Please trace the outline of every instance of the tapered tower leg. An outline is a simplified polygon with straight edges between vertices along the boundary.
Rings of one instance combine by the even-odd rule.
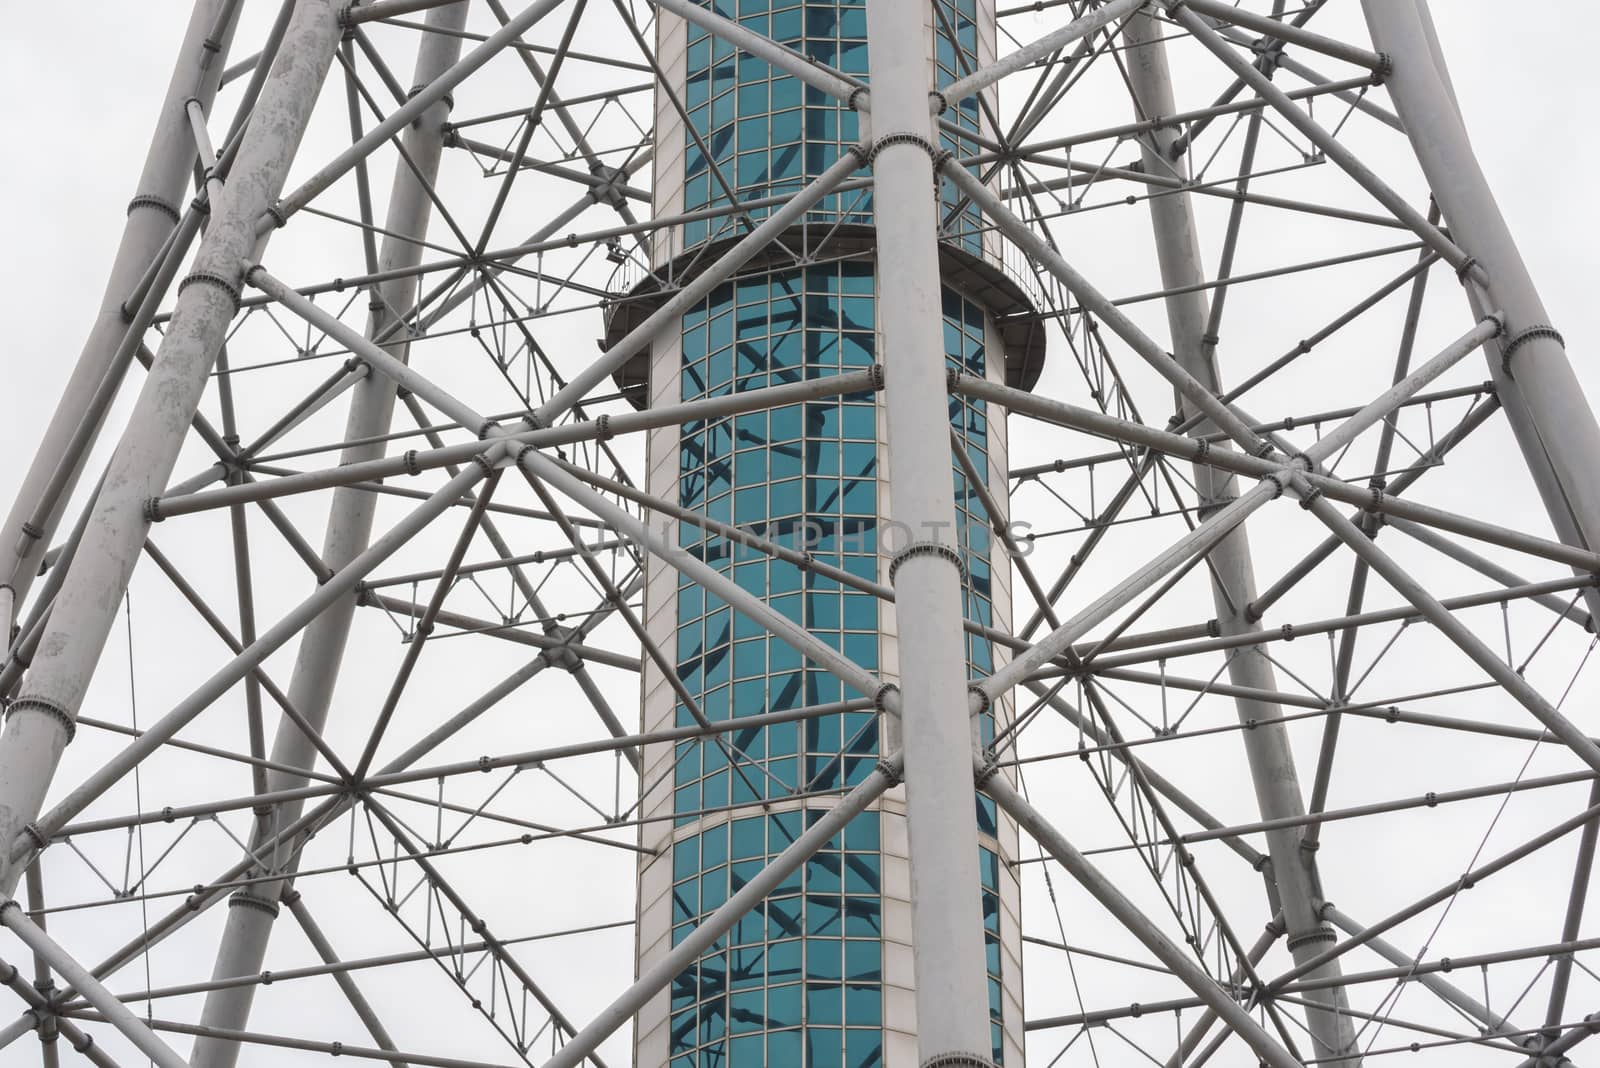
[[[397,162],[378,267],[385,271],[401,271],[420,262],[432,208],[430,187],[437,177],[449,105],[447,97],[426,110],[401,136],[408,161]],[[217,980],[259,972],[288,881],[298,863],[294,843],[283,843],[274,857],[273,873],[285,876],[281,882],[255,884],[234,894],[213,971]],[[302,640],[289,690],[290,703],[320,731],[326,722],[358,601],[351,593],[313,621]],[[387,375],[372,373],[353,387],[345,440],[363,442],[343,449],[341,463],[358,463],[383,457],[396,396],[396,382]],[[325,562],[337,571],[369,545],[378,496],[362,490],[343,487],[334,494],[321,555]],[[433,32],[421,36],[413,85],[427,85],[459,59],[468,5],[465,1],[431,9],[426,19]],[[418,276],[407,274],[384,283],[372,292],[366,337],[376,339],[390,335],[396,314],[414,306],[420,282]],[[244,985],[215,990],[208,995],[202,1015],[202,1024],[226,1030],[245,1030],[256,986]],[[310,768],[317,758],[312,742],[293,722],[283,720],[271,756],[277,765]],[[300,816],[303,801],[284,802],[258,815],[254,833],[257,850]],[[223,1068],[236,1062],[240,1046],[237,1040],[202,1037],[195,1043],[194,1068]],[[306,784],[306,777],[275,771],[268,775],[268,790],[291,789]],[[408,356],[409,340],[403,328],[385,350],[403,362]]]
[[[149,529],[145,503],[165,487],[239,301],[244,265],[258,253],[258,227],[279,195],[329,65],[341,30],[335,0],[304,0],[296,8],[282,44],[289,58],[278,62],[263,87],[219,206],[215,205],[192,272],[180,283],[176,306],[154,364],[137,399],[130,424],[112,458],[71,571],[62,584],[34,662],[0,736],[0,844],[0,894],[9,895],[18,875],[9,848],[36,815],[58,761],[74,730],[77,714]]]
[[[1390,3],[1379,0],[1362,0],[1375,45],[1390,56],[1392,67],[1385,83],[1408,132],[1418,159],[1452,235],[1488,274],[1480,302],[1503,312],[1508,323],[1504,339],[1488,348],[1489,367],[1509,420],[1532,469],[1549,468],[1556,481],[1539,485],[1556,530],[1565,539],[1579,538],[1586,547],[1600,546],[1600,482],[1593,475],[1593,458],[1600,453],[1600,429],[1569,361],[1562,338],[1550,319],[1474,153],[1435,46],[1425,6],[1420,0]]]
[[[1483,267],[1488,282],[1469,293],[1475,306],[1499,308],[1506,320],[1505,336],[1486,348],[1490,371],[1504,409],[1557,533],[1564,541],[1590,548],[1600,545],[1600,481],[1594,474],[1595,457],[1600,455],[1600,427],[1574,372],[1559,330],[1551,320],[1473,151],[1452,88],[1425,0],[1362,0],[1374,45],[1391,56],[1392,69],[1385,81],[1440,210],[1457,242]],[[1576,932],[1581,921],[1591,850],[1581,852],[1564,929]],[[1571,957],[1558,961],[1547,1020],[1562,1020]],[[1600,596],[1589,590],[1588,603],[1592,614],[1600,610]]]
[[[1204,339],[1208,329],[1209,309],[1191,199],[1185,192],[1149,198],[1163,286],[1173,292],[1165,301],[1174,355],[1182,367],[1214,394],[1222,391],[1217,368]],[[1287,928],[1287,944],[1298,964],[1318,955],[1336,936],[1319,914],[1320,888],[1313,855],[1301,849],[1303,830],[1296,825],[1267,833],[1272,872]],[[1241,722],[1262,724],[1241,734],[1263,819],[1296,819],[1306,811],[1280,705],[1239,697],[1236,708]],[[1260,624],[1245,613],[1257,596],[1248,533],[1240,524],[1210,551],[1209,559],[1216,614],[1222,635],[1260,632]],[[1146,14],[1135,14],[1126,25],[1129,79],[1143,120],[1176,113],[1165,47],[1158,25]],[[1308,1023],[1320,1062],[1348,1066],[1359,1064],[1350,1017],[1339,1013],[1346,1005],[1342,989],[1330,988],[1308,993]],[[1260,647],[1251,644],[1227,659],[1232,684],[1265,693],[1278,692],[1275,672]],[[1183,159],[1173,160],[1172,146],[1180,131],[1166,128],[1141,140],[1146,173],[1184,178]],[[1204,510],[1217,508],[1238,496],[1238,479],[1206,464],[1194,465],[1194,480]],[[1317,973],[1320,979],[1338,977],[1339,967],[1333,962]],[[1197,438],[1215,431],[1208,421],[1191,430]]]
[[[924,1064],[988,1065],[990,1046],[979,872],[979,846],[971,768],[973,738],[966,691],[960,560],[955,542],[955,520],[937,246],[938,223],[929,110],[929,8],[917,3],[872,3],[867,6],[873,125],[879,345],[885,367],[891,525],[912,544],[883,546],[894,555],[891,576],[900,631],[902,732],[906,771],[919,1056]]]
[[[209,111],[226,63],[227,50],[242,4],[218,0],[196,0],[161,108],[101,302],[77,362],[0,531],[0,581],[14,586],[16,606],[24,605],[31,584],[84,464],[98,426],[81,427],[94,395],[113,368],[114,358],[130,325],[125,305],[178,223],[196,154],[185,104],[193,98]],[[33,359],[50,360],[49,354],[36,354]]]

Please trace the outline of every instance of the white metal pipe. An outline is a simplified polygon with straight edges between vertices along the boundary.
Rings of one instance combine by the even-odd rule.
[[[1007,207],[1000,198],[957,163],[949,160],[941,170],[999,229],[1037,263],[1044,267],[1090,312],[1126,342],[1147,363],[1173,385],[1196,409],[1211,418],[1221,430],[1252,455],[1260,455],[1269,447],[1240,416],[1203,387],[1164,350]]]
[[[1508,588],[1529,586],[1529,580],[1485,557],[1427,527],[1399,517],[1387,517],[1386,525],[1495,581]],[[1593,619],[1567,600],[1553,593],[1534,595],[1531,600],[1590,630],[1594,629]]]
[[[1356,526],[1321,495],[1303,477],[1296,475],[1295,490],[1309,509],[1343,542],[1412,604],[1437,628],[1590,767],[1600,770],[1600,747],[1540,694],[1517,672],[1503,661]]]
[[[1205,464],[1259,479],[1280,472],[1279,462],[1212,447],[1172,433],[981,380],[973,376],[958,376],[954,389],[965,395],[987,398],[1004,405],[1015,414],[1026,414],[1096,435],[1192,459],[1202,454]],[[1405,499],[1394,494],[1357,486],[1319,473],[1304,472],[1305,479],[1329,498],[1372,512],[1401,517],[1517,551],[1566,564],[1582,572],[1600,572],[1600,555],[1591,551]]]
[[[541,1068],[574,1068],[707,950],[741,918],[773,892],[784,879],[897,781],[902,761],[898,753],[884,759],[859,785],[855,786],[746,883],[646,971],[634,983],[550,1058]]]
[[[485,475],[485,468],[493,463],[499,446],[490,444],[483,464],[471,464],[370,547],[320,585],[314,592],[214,674],[211,678],[71,791],[36,822],[37,831],[46,839],[228,690],[269,655],[303,630],[310,622],[355,588],[359,581],[446,510]],[[32,835],[25,832],[12,835],[10,855],[13,860],[22,857],[36,844]]]
[[[1425,971],[1415,975],[1415,981],[1470,1017],[1492,1034],[1511,1035],[1516,1031],[1506,1016],[1494,1014],[1480,1002],[1434,971]],[[1374,936],[1365,943],[1375,952],[1399,967],[1414,967],[1420,959],[1381,938]],[[1331,904],[1323,906],[1323,914],[1348,935],[1355,936],[1363,933],[1365,928]]]
[[[1283,20],[1214,0],[1178,0],[1182,5],[1200,13],[1213,20],[1217,20],[1259,33],[1269,38],[1303,47],[1365,68],[1381,75],[1388,70],[1388,58],[1373,51],[1311,31]]]
[[[268,211],[263,209],[259,225],[265,230],[281,224],[378,147],[397,135],[450,94],[453,89],[560,4],[564,0],[538,0],[487,37],[475,48],[425,84],[403,104],[396,108],[352,145],[312,175]]]
[[[1222,39],[1204,18],[1177,0],[1168,0],[1170,16],[1187,30],[1225,65],[1359,185],[1404,223],[1456,270],[1475,274],[1482,273],[1462,248],[1380,178],[1336,138],[1292,102],[1288,96],[1231,45]]]
[[[765,35],[756,33],[737,22],[691,0],[652,0],[654,5],[699,26],[733,45],[737,51],[760,58],[778,70],[791,75],[824,93],[863,111],[868,110],[868,93],[863,89],[859,98],[853,97],[859,87],[844,78],[836,71],[775,42]]]
[[[867,4],[868,64],[874,95],[873,211],[876,241],[876,322],[885,380],[881,409],[888,429],[888,478],[881,483],[890,527],[908,532],[909,545],[880,545],[880,551],[894,554],[889,571],[895,594],[901,716],[899,730],[905,766],[918,1055],[922,1063],[989,1064],[992,1052],[980,894],[979,842],[975,803],[968,787],[975,726],[969,705],[963,613],[963,567],[956,530],[938,246],[939,214],[933,158],[938,143],[929,116],[930,37],[925,6],[914,3]]]
[[[1215,349],[1206,345],[1211,319],[1192,200],[1182,191],[1148,200],[1163,284],[1171,292],[1165,302],[1175,359],[1211,392],[1222,394],[1222,380],[1215,361]],[[1239,721],[1258,726],[1241,734],[1258,808],[1264,819],[1299,818],[1306,811],[1281,704],[1247,695],[1276,693],[1279,688],[1273,665],[1258,647],[1247,647],[1226,660]],[[1289,949],[1297,960],[1309,959],[1331,934],[1316,912],[1320,890],[1315,860],[1301,850],[1302,831],[1289,826],[1267,834],[1272,867],[1269,877],[1282,907]],[[1259,632],[1261,624],[1246,613],[1257,593],[1249,536],[1241,524],[1216,544],[1207,561],[1219,631],[1226,635]],[[1128,45],[1126,66],[1141,118],[1157,119],[1176,110],[1162,29],[1148,14],[1130,18],[1124,39]],[[1317,1057],[1350,1068],[1360,1063],[1354,1033],[1341,990],[1313,993],[1306,1017]],[[1180,131],[1164,127],[1141,138],[1144,166],[1151,174],[1182,167],[1173,150]],[[1237,478],[1195,460],[1194,484],[1202,503],[1231,500],[1238,492]],[[1404,398],[1386,395],[1373,402],[1371,420],[1380,418]],[[1351,439],[1368,425],[1358,414],[1337,428]],[[1192,437],[1206,437],[1214,428],[1203,420],[1189,429]],[[1338,975],[1336,963],[1320,974]]]
[[[993,774],[980,757],[975,762],[981,788],[1067,870],[1069,874],[1210,1008],[1266,1063],[1276,1068],[1303,1068],[1299,1061],[1268,1033],[1230,993],[1217,983],[1186,950],[1176,944],[1108,879],[1000,775]]]
[[[10,655],[13,631],[15,627],[16,590],[10,583],[0,583],[0,663],[4,662]]]
[[[18,604],[25,603],[39,564],[66,507],[89,451],[85,446],[77,457],[67,454],[91,400],[110,370],[128,327],[123,306],[176,227],[195,155],[184,102],[195,98],[208,108],[215,95],[223,66],[205,46],[220,13],[230,9],[230,0],[196,0],[150,140],[145,160],[101,300],[79,356],[0,530],[0,580],[13,584]],[[25,533],[38,504],[63,464],[71,470],[46,515],[43,526]],[[231,41],[235,21],[227,22],[220,45],[225,50]]]
[[[488,430],[484,420],[476,411],[422,374],[409,367],[405,360],[386,351],[362,333],[313,303],[257,264],[247,270],[246,281],[269,295],[307,322],[321,330],[382,373],[388,381],[382,388],[392,395],[397,384],[427,401],[445,415],[481,437]],[[386,418],[377,434],[386,432],[389,424]],[[371,452],[370,447],[359,451]]]
[[[42,958],[92,1005],[141,1052],[161,1068],[190,1068],[189,1064],[151,1031],[141,1020],[41,929],[28,918],[18,902],[10,899],[0,906],[0,921],[34,952]]]
[[[241,268],[259,246],[254,221],[271,206],[294,156],[338,40],[337,10],[333,0],[306,0],[296,5],[284,42],[297,61],[275,65],[256,104],[220,204],[213,206],[209,226],[188,278],[180,285],[175,312],[134,408],[134,416],[113,457],[81,547],[55,601],[36,659],[0,736],[0,892],[9,892],[17,879],[4,846],[14,842],[37,811],[65,746],[149,527],[144,503],[167,483],[237,304]]]
[[[578,480],[575,476],[529,446],[517,455],[517,463],[534,476],[552,486],[612,526],[618,534],[631,539],[723,600],[846,684],[864,695],[875,696],[881,684],[877,678],[734,582],[677,546],[675,539],[667,539],[645,521],[631,515]]]
[[[810,207],[861,166],[867,152],[864,143],[841,153],[839,159],[720,256],[712,266],[691,280],[643,321],[594,360],[532,413],[531,420],[537,428],[551,426],[557,417],[582,400],[592,389],[663,331],[679,323],[684,312],[712,291],[789,227],[797,223]]]
[[[439,171],[450,104],[443,94],[419,112],[400,134],[405,159],[395,166],[378,267],[397,272],[420,263],[432,210],[432,185]],[[352,586],[346,586],[344,595],[330,600],[325,611],[307,621],[288,690],[289,702],[318,733],[325,728],[357,604]],[[213,972],[218,979],[260,971],[276,916],[278,900],[288,885],[287,878],[236,895],[217,948]],[[380,360],[405,370],[410,338],[404,329],[387,349],[365,340],[383,335],[394,323],[394,309],[411,307],[421,283],[416,275],[398,274],[379,286],[370,307],[365,337],[291,291],[279,298],[304,317],[310,308],[333,336],[359,341],[370,364]],[[396,399],[396,375],[365,375],[352,388],[344,440],[356,442],[341,452],[342,462],[357,463],[382,457]],[[334,493],[320,556],[327,566],[341,572],[369,553],[377,496],[342,487]],[[425,18],[429,31],[420,36],[413,83],[434,83],[458,64],[469,5],[462,2],[433,7]],[[242,1030],[248,1025],[253,988],[216,991],[207,996],[200,1019],[207,1028]],[[291,722],[283,719],[273,742],[272,759],[279,765],[310,769],[318,756],[308,735]],[[231,1068],[239,1056],[239,1042],[202,1035],[194,1044],[195,1068]],[[304,801],[292,801],[258,813],[251,836],[257,846],[300,816]],[[449,484],[459,490],[449,500],[431,501],[428,510],[437,517],[486,475],[479,465],[471,464]],[[283,847],[260,854],[263,865],[292,877],[299,854]],[[305,785],[305,777],[274,771],[267,776],[269,790]],[[261,268],[246,269],[246,280],[264,287],[267,275]]]
[[[1497,313],[1485,319],[1434,357],[1395,384],[1329,433],[1304,450],[1304,456],[1317,465],[1334,456],[1367,429],[1388,417],[1395,409],[1462,359],[1502,333],[1503,323]]]
[[[1126,578],[978,685],[992,699],[996,699],[1049,663],[1100,622],[1172,571],[1195,556],[1209,552],[1252,513],[1281,493],[1280,487],[1272,479],[1263,479]]]
[[[516,432],[503,440],[542,448],[603,439],[656,428],[852,393],[880,389],[879,371],[868,369],[649,408],[643,411],[614,413],[601,420],[579,420],[546,429]],[[201,493],[195,491],[195,480],[173,486],[155,506],[161,519],[248,502],[430,470],[465,461],[483,448],[480,442],[465,442],[435,449],[410,451],[398,456],[347,463],[333,467],[239,484]],[[201,485],[217,480],[212,475],[209,468]]]
[[[957,80],[936,94],[936,101],[941,101],[947,106],[976,93],[1002,79],[1055,53],[1068,44],[1089,36],[1145,6],[1150,0],[1113,0],[980,69]]]
[[[333,978],[353,1010],[362,1021],[373,1041],[383,1050],[394,1053],[398,1048],[348,968],[337,968],[332,971]],[[285,895],[283,903],[288,907],[320,958],[328,965],[338,965],[342,960],[325,933],[305,905],[303,897],[297,890]],[[408,1068],[407,1062],[397,1057],[390,1060],[391,1068]]]
[[[1507,339],[1488,347],[1489,370],[1555,528],[1562,539],[1591,548],[1600,547],[1600,481],[1593,477],[1594,456],[1600,455],[1600,428],[1510,230],[1471,147],[1432,28],[1425,2],[1363,0],[1364,14],[1376,45],[1395,58],[1386,86],[1409,133],[1414,151],[1452,234],[1485,267],[1484,302],[1500,309],[1506,317]],[[1589,598],[1590,613],[1600,612],[1600,597]]]

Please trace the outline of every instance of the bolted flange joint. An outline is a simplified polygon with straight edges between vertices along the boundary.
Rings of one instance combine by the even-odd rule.
[[[931,1056],[922,1062],[921,1068],[994,1068],[993,1061],[978,1054],[964,1051],[952,1051]]]
[[[195,284],[205,284],[222,290],[231,300],[234,309],[236,312],[242,299],[241,289],[232,281],[221,275],[204,271],[196,271],[185,277],[178,285],[177,292],[181,295],[184,290]]]
[[[1335,933],[1329,926],[1321,926],[1314,929],[1291,935],[1288,939],[1287,946],[1291,952],[1305,945],[1332,943],[1338,939]]]
[[[873,697],[873,705],[876,710],[885,714],[898,715],[898,709],[890,709],[890,697],[898,697],[901,688],[892,683],[885,683],[878,688]],[[895,700],[896,706],[899,700]]]
[[[74,739],[76,727],[74,717],[62,706],[46,698],[24,695],[12,703],[6,713],[7,722],[21,712],[32,712],[44,715],[56,721],[65,731],[67,744]]]
[[[280,914],[278,903],[257,895],[253,895],[241,890],[231,895],[228,902],[229,908],[240,907],[253,908],[275,918]]]
[[[913,543],[895,554],[889,566],[889,579],[892,584],[900,567],[906,560],[921,556],[938,556],[948,560],[956,567],[963,583],[967,581],[967,570],[961,555],[954,548],[939,542],[924,541]]]
[[[1505,373],[1509,376],[1513,374],[1511,364],[1512,358],[1521,347],[1529,342],[1540,339],[1552,340],[1558,345],[1565,349],[1565,341],[1563,335],[1553,327],[1547,324],[1536,324],[1521,330],[1506,343],[1502,350],[1502,366]],[[1505,334],[1505,327],[1502,320],[1501,334]]]

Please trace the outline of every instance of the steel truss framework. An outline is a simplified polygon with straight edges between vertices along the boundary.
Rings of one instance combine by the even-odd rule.
[[[870,87],[693,0],[503,0],[195,1],[99,312],[3,529],[0,779],[0,919],[15,937],[0,969],[17,1000],[0,1025],[3,1058],[204,1066],[353,1057],[406,1065],[621,1063],[634,1012],[851,817],[904,780],[911,809],[921,1059],[977,1065],[989,1035],[969,880],[974,783],[1022,826],[1029,1053],[1035,1064],[1363,1064],[1411,1052],[1439,1064],[1554,1065],[1600,1026],[1588,884],[1600,820],[1600,751],[1587,720],[1600,537],[1599,429],[1470,148],[1424,0],[1045,0],[1000,13],[1000,60],[930,93],[921,3],[869,3]],[[905,630],[898,691],[675,546],[675,522],[727,528],[639,490],[649,429],[874,390],[889,416],[895,522],[932,530],[952,517],[947,403],[979,397],[1011,417],[1011,525],[995,532],[1020,591],[1013,621],[962,621],[956,567],[944,554],[904,556],[887,585],[829,573],[896,605]],[[683,571],[864,697],[736,721],[741,728],[876,706],[902,723],[898,751],[653,968],[634,976],[629,952],[643,745],[727,733],[723,720],[642,735],[629,726],[643,664],[672,665],[641,623],[646,556]],[[680,112],[654,51],[657,13],[688,19],[861,113],[864,142],[798,193],[694,212],[730,240],[619,344],[587,347],[651,269],[651,240],[686,217],[649,214],[655,108]],[[827,234],[805,211],[829,192],[875,190],[881,368],[636,411],[612,380],[628,357],[758,252],[807,263]],[[1052,361],[1031,393],[943,371],[939,333],[936,178],[952,183],[1038,304]],[[944,109],[993,86],[978,154],[958,159],[929,149]],[[996,672],[963,688],[963,626],[1009,652]],[[971,750],[968,716],[1003,699],[1016,711],[994,746]],[[754,551],[804,561],[797,550],[742,532]],[[88,462],[96,440],[121,437],[103,471]],[[125,428],[107,419],[119,394],[135,397]]]

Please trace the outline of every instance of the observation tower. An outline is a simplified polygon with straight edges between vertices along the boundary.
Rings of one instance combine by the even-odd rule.
[[[868,693],[837,678],[664,560],[646,565],[645,620],[658,647],[674,651],[675,678],[649,664],[642,673],[644,731],[793,712],[781,721],[707,739],[644,747],[638,966],[647,970],[900,745],[900,723],[884,706],[902,664],[894,605],[883,598],[902,559],[936,549],[959,563],[967,676],[977,680],[995,670],[994,632],[1010,632],[1011,580],[991,527],[1008,522],[1004,411],[980,398],[952,398],[949,407],[955,521],[918,531],[892,518],[888,413],[879,400],[878,249],[870,182],[848,179],[815,199],[794,197],[829,173],[872,161],[874,146],[851,99],[865,97],[869,68],[866,0],[759,0],[728,12],[735,26],[836,71],[851,87],[841,100],[711,32],[721,24],[688,5],[658,18],[656,51],[671,79],[657,92],[654,212],[682,222],[656,232],[647,273],[626,262],[636,280],[610,310],[604,348],[611,348],[756,226],[769,227],[773,239],[630,361],[616,379],[641,407],[713,402],[723,413],[652,431],[646,448],[647,491],[683,509],[665,532],[679,549],[891,687]],[[868,806],[640,1012],[637,1064],[918,1065],[906,798],[902,785]],[[939,211],[940,349],[918,357],[1002,386],[1031,387],[1043,366],[1044,330],[1021,283],[1005,270],[1001,239],[947,180],[925,191]],[[1016,823],[976,795],[979,887],[960,921],[981,932],[991,1042],[981,1053],[998,1065],[1022,1063],[1021,955]],[[932,84],[942,87],[995,58],[995,15],[989,0],[954,0],[925,8],[922,25]],[[937,151],[970,156],[993,115],[993,87],[939,116]],[[973,717],[974,742],[986,746],[1012,720],[1009,698]],[[792,390],[792,403],[740,404],[740,394],[776,387]],[[836,376],[865,376],[872,388],[844,392]]]
[[[1581,1062],[1600,1026],[1593,864],[1600,837],[1599,532],[1594,314],[1581,241],[1517,244],[1466,131],[1560,146],[1538,181],[1570,231],[1587,215],[1583,125],[1542,87],[1586,63],[1583,4],[1548,19],[1497,13],[1492,59],[1453,81],[1444,55],[1476,25],[1467,5],[1371,0],[195,0],[184,24],[163,4],[73,7],[73,63],[60,75],[61,13],[31,4],[9,18],[42,86],[162,60],[106,96],[39,91],[7,182],[27,274],[12,279],[5,377],[13,462],[0,471],[0,1000],[0,1064],[253,1068],[370,1062],[398,1068],[1096,1068],[1108,1065],[1549,1068]],[[142,167],[112,158],[137,103]],[[35,172],[92,145],[93,165]]]

